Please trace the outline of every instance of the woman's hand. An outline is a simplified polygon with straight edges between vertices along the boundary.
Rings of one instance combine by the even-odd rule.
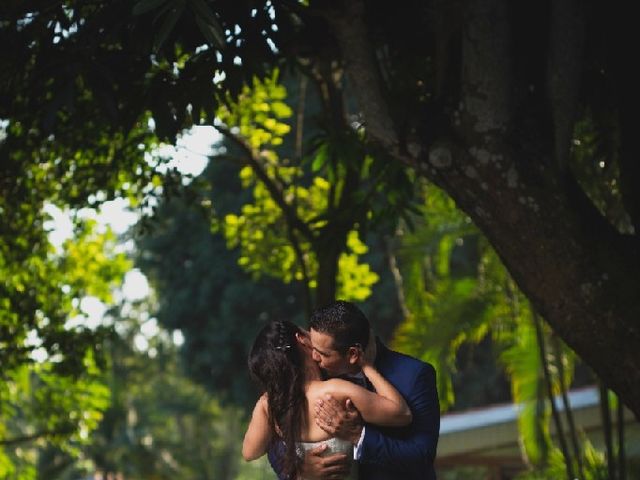
[[[347,440],[355,445],[359,441],[363,426],[363,422],[360,414],[349,398],[343,403],[339,402],[331,394],[327,394],[322,398],[318,399],[315,404],[315,421],[318,426],[330,435]]]
[[[323,444],[313,449],[306,452],[303,460],[300,465],[300,472],[302,477],[315,480],[342,479],[349,475],[352,458],[343,453],[337,453],[329,455],[322,455],[327,448],[327,444]]]

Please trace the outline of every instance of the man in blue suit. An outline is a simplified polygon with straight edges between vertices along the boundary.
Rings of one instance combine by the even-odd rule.
[[[367,354],[374,358],[374,365],[386,379],[396,387],[406,400],[413,414],[413,422],[407,427],[386,428],[363,424],[359,414],[349,403],[343,405],[330,397],[320,400],[316,406],[316,422],[331,435],[351,440],[355,447],[354,456],[359,463],[359,478],[363,480],[435,480],[434,462],[439,434],[440,419],[435,370],[431,365],[389,349],[376,339],[367,349]],[[342,376],[358,383],[368,384],[358,366],[357,349],[349,348],[355,345],[364,348],[369,342],[370,330],[369,323],[364,314],[351,302],[338,301],[314,311],[309,324],[314,358],[329,377]],[[323,447],[306,454],[302,467],[303,477],[314,479],[339,479],[345,474],[346,457],[341,454],[322,456]]]

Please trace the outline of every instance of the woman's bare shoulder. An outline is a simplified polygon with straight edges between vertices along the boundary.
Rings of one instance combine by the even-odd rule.
[[[319,396],[326,394],[341,395],[347,395],[354,390],[357,386],[351,382],[343,379],[336,378],[332,378],[321,382],[318,382],[319,384],[316,391]]]

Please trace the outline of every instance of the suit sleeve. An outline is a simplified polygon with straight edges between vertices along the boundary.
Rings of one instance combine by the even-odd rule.
[[[431,365],[425,364],[420,370],[414,381],[414,386],[406,399],[413,415],[412,424],[406,429],[386,429],[367,424],[364,437],[360,461],[364,463],[380,465],[399,471],[410,470],[426,465],[432,464],[435,458],[440,426],[440,416],[436,382],[435,371]]]

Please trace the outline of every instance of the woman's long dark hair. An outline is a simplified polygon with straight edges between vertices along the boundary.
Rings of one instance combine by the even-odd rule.
[[[258,334],[250,351],[248,362],[249,369],[253,378],[268,395],[269,417],[272,438],[281,438],[284,443],[284,452],[282,472],[287,478],[296,478],[298,464],[295,441],[300,439],[307,403],[304,387],[304,361],[297,346],[296,333],[303,333],[296,325],[287,321],[274,321],[263,328]]]

